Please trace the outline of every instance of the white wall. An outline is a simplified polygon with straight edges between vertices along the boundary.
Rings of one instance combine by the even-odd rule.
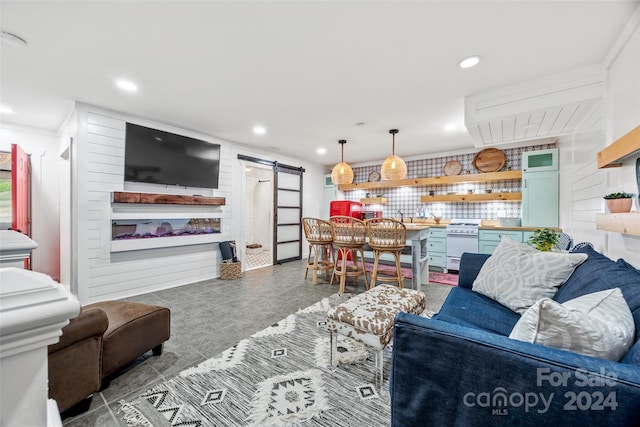
[[[573,137],[563,138],[560,144],[560,227],[573,238],[575,243],[587,241],[593,243],[595,248],[600,251],[606,252],[606,237],[602,231],[596,229],[596,214],[604,212],[604,201],[601,197],[607,193],[606,172],[597,168],[597,153],[604,148],[603,109],[600,102],[582,124]]]
[[[79,103],[74,122],[62,133],[73,134],[69,131],[74,125],[78,128],[73,136],[75,142],[71,150],[72,167],[76,175],[72,214],[78,215],[76,221],[71,221],[77,235],[70,243],[74,253],[69,258],[72,264],[77,259],[76,275],[72,270],[72,287],[82,303],[119,298],[213,278],[219,276],[219,252],[217,243],[213,243],[115,253],[111,251],[111,219],[112,215],[111,194],[115,191],[136,191],[175,194],[193,194],[193,189],[168,188],[150,184],[124,183],[124,125],[127,121],[220,144],[221,152],[220,185],[218,190],[197,189],[199,194],[226,198],[226,206],[221,207],[223,231],[218,240],[244,241],[245,227],[243,207],[244,164],[236,156],[242,154],[302,167],[307,170],[303,179],[304,210],[316,216],[321,214],[322,166],[228,143],[206,135],[147,120],[128,117],[123,114]],[[169,205],[168,211],[180,211],[179,207]]]
[[[31,163],[31,193],[32,239],[38,243],[38,248],[33,251],[32,266],[34,271],[44,273],[59,281],[60,274],[59,217],[59,186],[58,179],[59,173],[58,138],[55,133],[37,129],[3,124],[0,130],[0,150],[11,152],[11,144],[17,144],[30,155]]]
[[[610,144],[640,124],[640,6],[628,26],[624,30],[618,43],[605,65],[607,70],[607,86],[605,98],[605,125],[606,145]],[[604,232],[607,239],[607,255],[615,259],[621,257],[637,267],[640,267],[640,237],[624,235],[619,233]],[[607,192],[622,191],[638,194],[639,190],[636,185],[635,164],[638,154],[625,161],[622,167],[606,169]],[[638,201],[635,197],[634,208],[638,211]]]
[[[572,137],[562,139],[560,143],[561,175],[560,226],[573,237],[576,242],[585,241],[593,242],[594,246],[612,259],[623,258],[636,267],[640,267],[640,237],[598,230],[595,222],[596,214],[606,212],[606,205],[603,196],[609,193],[619,191],[629,192],[637,194],[640,190],[636,186],[635,163],[638,154],[624,161],[622,168],[597,169],[597,153],[623,135],[640,124],[640,7],[613,47],[604,65],[607,76],[603,102],[595,107]],[[638,202],[636,197],[633,208],[638,210]]]

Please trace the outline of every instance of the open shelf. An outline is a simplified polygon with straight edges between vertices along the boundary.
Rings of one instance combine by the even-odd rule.
[[[522,192],[507,192],[505,193],[495,193],[473,194],[436,195],[432,196],[421,196],[421,202],[425,203],[442,202],[448,203],[455,202],[476,202],[497,201],[516,202],[522,200]]]
[[[603,230],[638,236],[640,236],[640,212],[628,212],[630,213],[596,214],[596,229]]]
[[[640,126],[638,126],[602,150],[597,155],[597,160],[598,168],[618,167],[622,165],[622,160],[627,157],[639,151],[640,151]]]
[[[339,190],[344,191],[360,189],[392,188],[406,186],[423,186],[462,183],[477,183],[507,180],[520,180],[522,177],[522,170],[516,170],[514,171],[494,172],[488,173],[459,175],[434,177],[426,178],[418,178],[398,180],[344,184],[338,186]]]
[[[226,201],[224,197],[194,196],[161,194],[129,192],[113,192],[113,203],[120,203],[154,204],[198,205],[219,206],[225,205]]]
[[[387,198],[383,197],[377,197],[373,198],[361,198],[360,201],[363,204],[386,204],[387,202]]]

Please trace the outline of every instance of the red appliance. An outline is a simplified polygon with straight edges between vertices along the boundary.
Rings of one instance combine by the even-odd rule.
[[[383,211],[381,210],[364,210],[360,213],[362,214],[362,218],[361,219],[365,220],[375,218],[382,218],[383,216]]]
[[[330,201],[330,216],[349,216],[354,217],[358,219],[362,219],[362,203],[358,202],[351,201],[345,200],[340,200],[336,201]],[[347,259],[351,261],[351,251],[347,255]],[[338,259],[341,259],[341,253],[339,253]]]
[[[343,200],[336,201],[330,201],[330,216],[349,216],[354,217],[360,219],[362,218],[362,203],[353,201]]]

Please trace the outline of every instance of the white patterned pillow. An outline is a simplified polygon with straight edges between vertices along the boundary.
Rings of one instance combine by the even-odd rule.
[[[580,296],[562,304],[547,298],[540,300],[524,313],[513,329],[509,337],[513,339],[534,343],[600,358],[618,361],[627,353],[635,339],[635,326],[633,317],[620,289],[616,288]]]
[[[484,295],[521,314],[536,302],[542,298],[554,296],[558,289],[569,277],[575,269],[579,265],[587,259],[587,254],[573,254],[557,252],[541,252],[531,246],[517,242],[507,237],[503,237],[500,243],[482,267],[472,286],[473,290]]]

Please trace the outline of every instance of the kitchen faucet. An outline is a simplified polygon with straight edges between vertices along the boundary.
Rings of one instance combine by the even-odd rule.
[[[404,215],[402,211],[401,210],[397,210],[396,214],[397,212],[400,216],[401,220],[401,222],[404,222]]]

